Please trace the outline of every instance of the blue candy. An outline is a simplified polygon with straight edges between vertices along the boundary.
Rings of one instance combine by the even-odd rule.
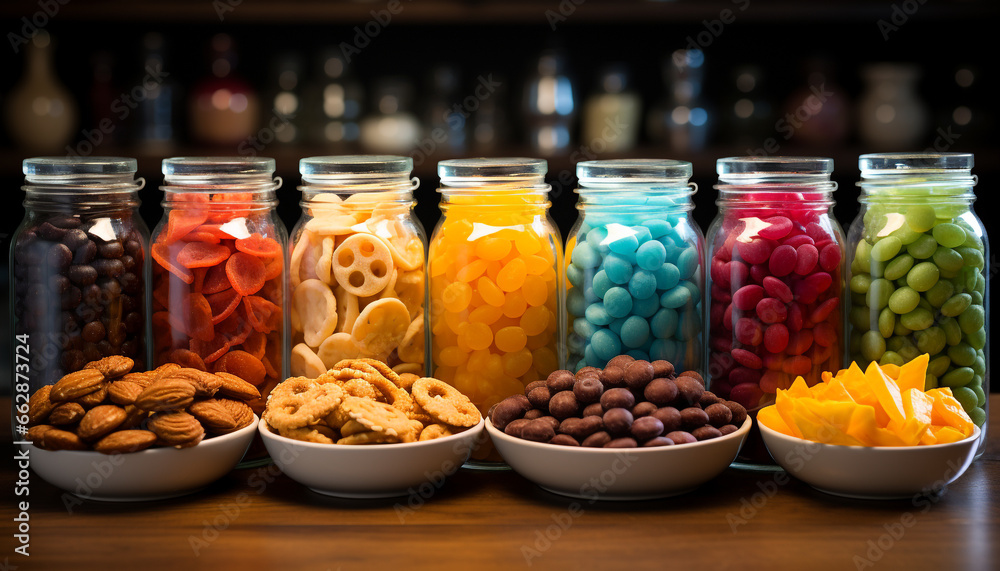
[[[648,322],[641,317],[633,315],[625,320],[621,327],[620,336],[623,345],[630,348],[638,348],[643,346],[649,338],[650,332],[650,327]]]
[[[643,269],[650,271],[655,271],[662,266],[666,258],[666,250],[661,242],[655,240],[651,240],[642,244],[638,249],[636,253],[637,264]]]
[[[567,310],[571,315],[583,315],[587,306],[587,302],[582,291],[577,287],[573,287],[567,294],[566,302]]]
[[[633,298],[641,299],[651,296],[656,292],[657,286],[656,278],[654,274],[646,270],[639,270],[634,273],[629,282],[628,289]]]
[[[651,321],[651,332],[657,338],[663,339],[673,337],[677,332],[679,321],[679,316],[675,310],[667,308],[662,308],[654,315]]]
[[[657,282],[657,289],[664,290],[668,290],[678,286],[680,279],[680,274],[676,266],[669,263],[665,263],[654,272]]]
[[[584,269],[597,267],[601,262],[601,258],[595,249],[585,242],[578,242],[571,256],[572,263]]]
[[[677,262],[677,267],[680,273],[681,279],[687,280],[693,277],[698,268],[699,256],[696,248],[690,245],[678,255]]]
[[[651,238],[656,239],[667,234],[673,230],[670,224],[664,220],[656,219],[650,219],[642,222],[641,224],[647,228],[648,228],[651,234]]]
[[[626,317],[631,313],[633,305],[632,297],[626,289],[621,287],[616,286],[608,290],[604,298],[603,306],[607,314],[615,318]]]
[[[612,331],[605,329],[601,329],[595,333],[588,348],[591,349],[597,358],[605,362],[621,353],[621,341]],[[587,362],[594,362],[591,358],[587,357]]]
[[[589,304],[585,311],[586,320],[595,325],[607,326],[614,319],[605,308],[604,304],[600,302]]]
[[[652,317],[655,313],[661,309],[659,297],[656,293],[645,298],[634,298],[632,312],[633,314],[647,319]]]
[[[604,258],[603,270],[611,281],[620,285],[627,284],[631,278],[633,273],[633,265],[621,256],[616,254],[610,254]]]
[[[682,307],[691,301],[692,297],[691,292],[682,282],[682,284],[664,293],[660,299],[661,307],[674,309]]]
[[[579,266],[573,264],[569,264],[566,269],[566,273],[567,281],[575,288],[579,288],[583,285],[584,277],[584,273]]]
[[[594,295],[603,299],[609,289],[616,284],[608,277],[606,270],[600,270],[594,274],[592,282]]]

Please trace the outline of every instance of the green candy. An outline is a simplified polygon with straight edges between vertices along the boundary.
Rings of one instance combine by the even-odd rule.
[[[948,356],[952,362],[961,367],[972,367],[976,360],[977,356],[977,351],[967,343],[963,342],[948,348]]]
[[[966,235],[963,228],[953,223],[941,223],[934,227],[932,231],[933,238],[941,245],[948,248],[955,248],[962,245],[966,239]]]
[[[904,277],[914,265],[914,258],[908,254],[903,254],[896,257],[886,265],[884,272],[884,278],[893,281]]]
[[[896,316],[888,307],[881,309],[878,320],[878,329],[883,338],[887,338],[891,337],[895,328]]]
[[[938,377],[934,375],[929,372],[928,371],[925,375],[924,392],[936,388],[938,388],[939,384]]]
[[[906,337],[899,335],[894,335],[891,337],[887,338],[886,345],[888,351],[898,352],[904,345],[908,341]]]
[[[876,361],[886,352],[886,345],[885,341],[878,331],[868,331],[862,336],[861,345],[861,355],[867,361]]]
[[[929,205],[912,205],[907,208],[905,215],[907,225],[915,232],[921,233],[926,232],[932,229],[936,221],[936,214],[934,208]]]
[[[941,385],[954,388],[958,387],[962,387],[968,384],[973,380],[974,374],[973,370],[968,367],[962,367],[951,370],[939,379]]]
[[[918,292],[910,287],[905,286],[895,290],[889,297],[888,302],[888,308],[898,315],[906,314],[916,309],[920,301],[920,296]]]
[[[857,244],[854,258],[851,265],[851,273],[856,274],[867,273],[869,269],[864,264],[870,260],[871,248],[871,244],[865,240],[861,239]]]
[[[871,277],[867,274],[862,273],[852,276],[849,287],[852,292],[860,294],[865,294],[868,292],[871,282]]]
[[[970,335],[978,331],[984,327],[985,321],[985,312],[983,306],[977,305],[969,306],[969,307],[958,316],[958,323],[963,332]]]
[[[982,350],[977,350],[977,356],[975,360],[971,366],[976,374],[980,376],[985,375],[985,359],[983,355]]]
[[[941,307],[951,298],[954,293],[954,285],[950,282],[946,280],[939,280],[932,288],[925,293],[924,297],[932,307],[937,308]]]
[[[921,354],[917,348],[911,344],[909,345],[904,345],[899,352],[899,353],[907,362],[917,358]]]
[[[878,261],[885,262],[893,258],[899,252],[902,247],[902,242],[898,237],[892,236],[887,236],[876,243],[872,248],[871,255],[873,260]],[[964,231],[963,233],[963,242],[964,240]]]
[[[965,265],[973,267],[980,270],[984,267],[985,263],[984,255],[980,250],[968,247],[959,247],[954,250],[963,257],[962,258]]]
[[[946,373],[951,363],[950,357],[942,355],[930,360],[927,367],[927,372],[932,374],[938,377]]]
[[[914,231],[907,223],[898,228],[889,235],[899,238],[902,245],[905,246],[914,242],[921,236],[924,235],[920,232]]]
[[[917,331],[914,336],[918,350],[922,353],[926,353],[932,355],[936,355],[945,349],[946,345],[946,337],[944,331],[939,327],[933,326],[921,331]]]
[[[863,305],[859,306],[851,306],[849,313],[849,320],[851,324],[855,329],[863,331],[867,330],[871,328],[870,319],[870,311],[868,307]]]
[[[897,352],[887,350],[882,356],[879,360],[879,365],[882,366],[890,364],[898,366],[901,366],[905,364],[905,362],[901,356]]]
[[[913,266],[907,274],[906,281],[908,286],[919,292],[925,292],[931,289],[937,282],[940,276],[939,268],[931,262],[923,262]]]
[[[985,327],[967,335],[967,340],[970,345],[974,348],[978,350],[984,349],[986,342],[986,336]]]
[[[896,324],[894,330],[894,335],[899,335],[904,336],[912,334],[912,330],[903,325],[901,321],[897,319]]]
[[[970,418],[976,426],[981,428],[986,421],[986,414],[983,408],[976,407],[966,411]]]
[[[973,302],[972,296],[966,293],[960,293],[949,298],[945,303],[940,306],[940,310],[941,314],[950,317],[956,317],[963,313]],[[949,282],[940,282],[943,283],[951,283]]]
[[[936,240],[930,235],[924,234],[914,242],[908,245],[906,249],[908,254],[917,259],[927,259],[932,257],[939,248]]]
[[[957,320],[948,316],[947,318],[940,320],[938,324],[945,332],[947,344],[950,346],[958,345],[962,339],[962,332]]]
[[[972,389],[975,393],[977,397],[977,406],[981,407],[985,406],[986,402],[986,395],[984,389],[980,386],[976,387],[972,387]]]
[[[887,305],[890,297],[895,289],[891,282],[883,278],[879,278],[871,282],[867,293],[866,300],[868,306],[873,309],[880,310]]]
[[[962,405],[963,409],[967,410],[978,407],[978,397],[973,390],[966,387],[960,387],[953,390],[953,397]]]
[[[901,315],[900,320],[904,326],[914,331],[918,331],[926,329],[934,323],[934,315],[929,311],[919,307],[909,312]]]

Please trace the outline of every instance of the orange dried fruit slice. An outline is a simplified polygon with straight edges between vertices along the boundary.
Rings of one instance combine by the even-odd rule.
[[[236,252],[230,256],[226,264],[226,274],[233,288],[242,295],[247,296],[253,295],[261,289],[265,281],[264,277],[265,273],[264,263],[258,258],[243,252]]]
[[[217,361],[215,367],[216,372],[224,372],[232,374],[256,386],[261,385],[267,376],[267,372],[261,360],[245,351],[237,350],[230,351]]]
[[[232,284],[230,282],[226,270],[225,264],[221,264],[207,269],[204,281],[202,285],[201,292],[207,295],[221,292],[231,288]]]
[[[180,209],[170,212],[164,234],[165,244],[171,244],[185,237],[192,231],[204,224],[208,217],[208,211],[200,209]]]
[[[281,307],[266,299],[258,296],[248,296],[243,299],[247,315],[247,320],[254,330],[264,333],[268,333],[277,329],[280,324],[282,316]]]
[[[188,269],[182,266],[176,265],[171,262],[170,247],[166,244],[158,241],[151,246],[152,257],[157,263],[161,267],[179,278],[187,284],[192,284],[194,280],[193,273]]]
[[[275,258],[281,256],[282,252],[280,244],[272,238],[263,236],[259,233],[253,233],[249,237],[237,239],[234,246],[240,251],[260,258]]]
[[[258,359],[264,359],[267,340],[266,335],[260,331],[254,330],[241,345],[242,349]]]
[[[230,256],[230,251],[228,247],[224,245],[201,242],[189,242],[180,249],[177,255],[177,263],[189,269],[213,267],[227,260]]]
[[[233,313],[240,304],[242,297],[234,290],[230,288],[221,292],[207,295],[206,298],[212,310],[212,321],[213,325],[219,324]]]
[[[169,359],[172,362],[187,368],[191,368],[203,371],[207,371],[206,362],[196,353],[188,349],[179,348],[171,351]]]
[[[206,365],[214,363],[216,361],[230,349],[230,343],[224,334],[218,333],[212,341],[201,341],[197,339],[192,339],[190,343],[191,350],[201,356]]]

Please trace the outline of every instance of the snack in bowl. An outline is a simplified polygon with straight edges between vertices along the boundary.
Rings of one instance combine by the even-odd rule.
[[[676,375],[672,363],[662,360],[651,362],[621,355],[611,359],[605,368],[585,367],[575,374],[566,370],[556,370],[546,380],[529,383],[522,394],[509,397],[493,407],[489,415],[493,427],[511,436],[528,440],[565,446],[580,446],[594,448],[629,448],[679,445],[708,440],[736,432],[744,423],[748,413],[739,403],[724,400],[704,389],[704,383],[697,371],[685,371]]]
[[[29,398],[29,429],[26,438],[42,450],[93,450],[106,454],[135,453],[154,446],[193,447],[207,437],[235,432],[253,423],[254,414],[245,400],[260,398],[257,387],[233,375],[221,376],[172,364],[147,372],[130,372],[134,363],[128,357],[110,356],[87,364],[84,369],[66,375],[54,384],[42,387]]]
[[[284,437],[302,441],[342,445],[412,443],[458,434],[481,423],[481,415],[469,399],[449,385],[433,378],[420,378],[408,373],[400,375],[381,361],[367,358],[343,359],[317,378],[292,377],[279,384],[271,393],[262,417],[271,431]]]

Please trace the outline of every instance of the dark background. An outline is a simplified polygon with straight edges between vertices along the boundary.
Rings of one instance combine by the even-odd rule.
[[[745,12],[737,9],[748,0],[653,1],[517,1],[401,0],[402,9],[354,59],[350,71],[368,88],[377,77],[402,74],[414,81],[418,117],[426,100],[429,70],[437,63],[453,63],[462,71],[461,96],[472,94],[477,75],[491,72],[504,78],[510,138],[494,155],[533,155],[527,144],[520,95],[534,59],[543,48],[560,47],[567,56],[578,104],[594,89],[598,68],[607,62],[627,63],[635,89],[643,99],[643,114],[666,97],[662,71],[664,59],[719,20],[723,10],[733,10],[736,18],[705,46],[705,98],[716,124],[705,150],[677,150],[653,143],[643,128],[638,148],[628,153],[629,157],[674,158],[693,162],[697,185],[695,217],[704,230],[715,216],[715,159],[747,153],[769,137],[778,138],[782,153],[829,156],[835,160],[836,217],[846,229],[857,212],[857,155],[873,151],[858,139],[855,120],[846,141],[811,146],[766,129],[756,144],[736,143],[721,119],[734,97],[734,69],[745,64],[758,64],[766,80],[765,96],[780,112],[791,94],[806,85],[805,62],[822,59],[853,106],[865,90],[860,67],[871,62],[908,62],[922,69],[918,92],[930,112],[925,140],[916,147],[892,151],[921,151],[933,143],[936,129],[950,127],[950,110],[959,103],[973,107],[974,122],[951,131],[960,135],[947,150],[976,153],[978,211],[990,231],[995,218],[981,198],[991,195],[1000,167],[1000,146],[993,136],[996,94],[1000,83],[996,61],[996,21],[1000,7],[991,0],[952,2],[939,0],[812,2],[750,0]],[[280,51],[293,50],[302,56],[308,76],[321,49],[352,41],[356,26],[364,26],[387,3],[304,0],[148,0],[72,0],[44,25],[56,42],[56,68],[60,80],[76,98],[81,120],[75,132],[96,127],[89,101],[93,54],[108,49],[114,57],[113,81],[125,92],[141,78],[141,38],[147,31],[160,31],[167,40],[167,71],[186,90],[208,74],[207,47],[213,33],[231,33],[241,59],[237,71],[262,93],[267,91],[271,58]],[[0,181],[5,191],[0,215],[1,258],[7,260],[10,237],[23,215],[21,161],[28,156],[0,129]],[[317,145],[283,146],[275,142],[258,154],[275,157],[283,184],[278,212],[290,229],[298,217],[298,158],[332,152]],[[161,217],[160,162],[165,156],[142,151],[121,137],[115,144],[100,145],[94,154],[132,156],[139,159],[139,175],[146,178],[141,211],[151,229]],[[549,159],[553,216],[565,236],[576,217],[572,153],[580,148],[578,120],[571,151]],[[417,213],[429,235],[438,219],[435,162],[454,155],[443,150],[424,161],[413,174],[420,178]],[[24,50],[15,55],[7,40],[0,48],[0,105],[22,75]],[[0,29],[6,38],[41,8],[38,2],[15,0],[0,4]],[[171,155],[237,155],[234,148],[205,148],[184,137],[184,109],[179,116],[182,137]],[[962,65],[977,71],[972,89],[959,92],[953,77]],[[9,359],[6,324],[2,332],[1,363]],[[892,22],[903,22],[885,38],[878,21]],[[548,18],[561,11],[567,16],[552,29]],[[990,277],[997,267],[990,255]],[[2,295],[7,299],[5,274]],[[225,10],[222,22],[216,8]]]

